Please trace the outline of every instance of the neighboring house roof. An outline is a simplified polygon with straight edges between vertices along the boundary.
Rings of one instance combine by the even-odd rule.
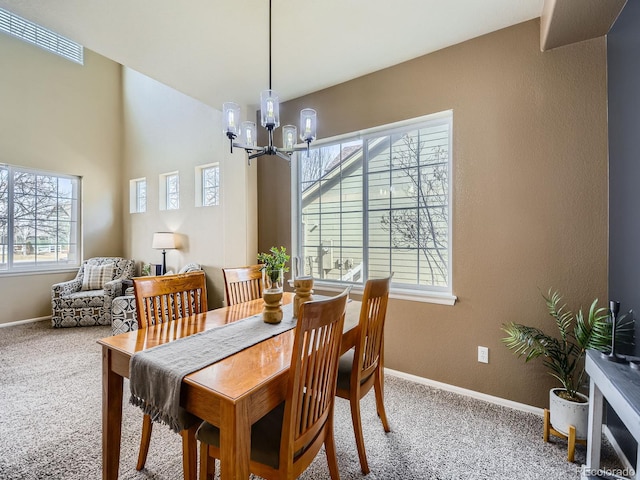
[[[324,192],[326,192],[332,188],[339,182],[342,177],[350,175],[362,164],[363,156],[362,144],[345,146],[329,163],[320,179],[304,190],[302,194],[302,206],[303,208],[313,202]],[[375,155],[388,144],[386,136],[369,141],[369,153]]]

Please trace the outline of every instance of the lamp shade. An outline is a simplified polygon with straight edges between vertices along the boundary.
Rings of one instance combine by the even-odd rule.
[[[172,232],[157,232],[153,234],[152,247],[154,249],[163,249],[161,250],[170,249],[176,249],[176,235]]]

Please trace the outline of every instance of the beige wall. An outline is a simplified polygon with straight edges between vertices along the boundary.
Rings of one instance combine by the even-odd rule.
[[[120,185],[121,177],[121,96],[120,65],[85,49],[85,65],[81,66],[53,54],[4,34],[0,34],[0,106],[0,162],[55,172],[82,176],[83,197],[82,201],[84,257],[122,254],[122,229]],[[51,315],[51,284],[75,277],[75,272],[23,275],[0,275],[0,324]]]
[[[239,266],[255,262],[257,243],[256,200],[256,166],[248,167],[243,150],[237,150],[230,154],[226,137],[222,133],[222,116],[221,112],[126,67],[123,74],[125,132],[122,192],[126,254],[140,263],[161,263],[161,251],[151,249],[153,231],[171,231],[179,233],[182,245],[180,249],[167,251],[167,269],[176,271],[189,262],[201,263],[207,273],[209,306],[220,306],[225,298],[221,268],[225,266]],[[216,162],[220,164],[221,193],[219,206],[195,207],[195,167]],[[180,210],[159,210],[159,174],[178,171],[180,176]],[[147,212],[134,214],[129,214],[129,180],[143,177],[147,179]]]
[[[318,109],[319,137],[324,138],[453,108],[453,293],[459,297],[454,307],[397,300],[390,301],[386,334],[386,367],[527,404],[546,406],[552,380],[539,361],[526,365],[501,344],[501,324],[511,321],[534,325],[553,333],[556,326],[547,314],[541,293],[552,287],[560,290],[571,307],[587,306],[597,296],[605,305],[607,290],[607,168],[606,67],[605,39],[601,38],[541,53],[539,47],[539,22],[535,19],[284,104],[282,124],[295,123],[298,110],[305,106]],[[258,175],[259,224],[259,251],[274,245],[291,245],[289,165],[277,159],[260,160]],[[477,345],[489,346],[490,364],[477,363]]]

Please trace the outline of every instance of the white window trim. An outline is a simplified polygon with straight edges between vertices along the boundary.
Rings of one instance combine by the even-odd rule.
[[[452,306],[456,304],[457,296],[453,294],[453,281],[452,277],[453,263],[453,254],[452,250],[453,240],[452,234],[453,192],[453,146],[449,153],[449,167],[448,186],[449,190],[448,255],[449,262],[448,275],[448,283],[451,287],[444,291],[431,290],[427,291],[404,288],[391,287],[389,297],[395,299]],[[355,140],[374,136],[382,131],[389,133],[390,130],[399,129],[423,122],[451,117],[450,130],[449,135],[452,140],[453,110],[449,110],[411,119],[327,138],[314,142],[314,147],[318,147],[328,143],[335,143],[345,139]],[[292,198],[291,207],[291,238],[292,252],[299,252],[298,231],[301,221],[301,213],[299,209],[298,161],[296,153],[291,160],[291,180],[290,189]],[[314,279],[314,289],[330,292],[342,292],[347,285],[352,285],[351,291],[355,294],[363,294],[364,284],[353,284],[321,281]],[[295,276],[294,267],[292,269],[292,277],[289,283],[292,287]]]
[[[180,178],[179,171],[174,171],[170,172],[166,172],[159,175],[159,206],[160,210],[171,211],[180,210],[180,190],[181,190],[179,186],[180,182]],[[168,195],[167,188],[167,177],[171,176],[176,175],[178,176],[178,208],[173,209],[168,208],[167,195]]]
[[[14,165],[2,163],[0,166],[7,168],[11,176],[15,170],[32,174],[77,180],[77,195],[75,207],[77,211],[76,230],[75,238],[76,242],[76,256],[75,261],[59,262],[45,262],[25,265],[21,265],[13,261],[9,262],[9,268],[5,270],[0,270],[0,277],[20,276],[29,275],[61,273],[72,271],[76,272],[82,261],[83,255],[83,224],[82,220],[83,216],[82,209],[82,177],[78,176]],[[7,227],[7,235],[13,237],[13,226],[14,220],[11,218]],[[13,198],[9,198],[9,209],[13,210]],[[9,248],[13,248],[13,240],[9,240]]]
[[[222,189],[222,183],[220,180],[222,176],[221,164],[217,162],[201,165],[195,167],[195,207],[218,207],[221,205]],[[213,205],[205,205],[203,201],[203,170],[217,166],[218,170],[218,203]]]
[[[145,210],[138,210],[138,191],[137,189],[138,183],[143,181],[146,183],[146,177],[139,177],[141,178],[131,179],[129,183],[129,194],[130,204],[129,213],[133,214],[142,213],[146,213],[146,207]],[[147,204],[148,198],[148,186],[149,185],[145,185],[146,195],[146,199],[145,204]]]

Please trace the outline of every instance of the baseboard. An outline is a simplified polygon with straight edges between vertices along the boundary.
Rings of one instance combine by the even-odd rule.
[[[51,317],[49,314],[49,316],[45,316],[36,318],[21,320],[12,322],[4,323],[0,323],[0,328],[20,325],[37,322],[49,319],[50,321]]]
[[[386,368],[384,373],[418,383],[449,391],[498,405],[508,407],[513,409],[535,414],[543,417],[543,409],[529,405],[486,394],[425,378]]]
[[[628,459],[621,448],[612,432],[606,424],[602,425],[603,432],[605,436],[613,448],[618,458],[621,462],[624,468],[629,471],[633,471],[635,468]]]

